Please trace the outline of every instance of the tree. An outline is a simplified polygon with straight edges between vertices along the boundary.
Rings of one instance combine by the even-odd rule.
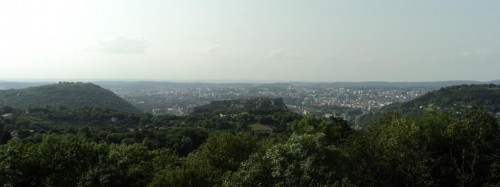
[[[430,152],[426,150],[421,126],[413,119],[392,115],[385,117],[365,132],[361,132],[351,139],[346,150],[350,157],[350,164],[352,168],[350,178],[357,184],[363,186],[430,186],[434,184],[430,173],[431,169],[430,165],[432,160]]]
[[[0,117],[0,145],[5,144],[9,141],[12,137],[10,133],[4,129],[4,122],[2,117]]]
[[[24,144],[21,140],[17,139],[13,139],[5,145],[0,146],[0,184],[10,184],[14,186],[34,186],[41,181],[42,176],[37,175],[39,169],[40,169],[36,159],[36,155],[35,147],[31,144]]]
[[[325,137],[329,144],[333,144],[338,145],[343,144],[352,133],[352,129],[348,125],[346,121],[340,118],[332,118],[327,121],[321,121],[317,119],[313,116],[307,116],[302,119],[294,122],[292,128],[294,134],[309,134],[324,133]]]
[[[315,133],[317,134],[292,135],[286,143],[276,145],[269,149],[264,153],[258,153],[251,156],[247,161],[243,162],[239,170],[227,176],[224,181],[224,186],[329,186],[340,183],[344,178],[345,168],[342,167],[344,157],[338,149],[333,146],[328,146],[326,139],[323,133]]]
[[[498,177],[496,181],[492,181],[494,173],[491,173],[492,168],[491,167],[498,163],[498,146],[500,146],[499,138],[500,132],[498,125],[494,117],[478,108],[474,108],[449,125],[445,132],[445,136],[449,141],[449,158],[457,180],[457,186],[479,186],[491,183],[498,183]]]
[[[323,186],[340,185],[349,183],[345,179],[346,169],[344,164],[347,158],[335,144],[340,144],[341,140],[347,138],[350,133],[350,128],[342,121],[336,121],[322,122],[312,116],[307,116],[302,119],[293,123],[292,129],[293,133],[286,142],[275,145],[263,152],[259,152],[251,156],[247,161],[243,162],[238,170],[226,176],[224,182],[224,186]]]
[[[237,133],[221,132],[211,134],[204,144],[201,145],[197,151],[190,154],[182,165],[172,170],[162,171],[162,175],[156,175],[152,186],[213,186],[221,183],[221,178],[226,171],[236,171],[242,161],[246,160],[250,155],[259,149],[257,138],[245,133]]]
[[[36,185],[51,186],[75,186],[79,180],[80,176],[96,163],[97,159],[103,152],[95,143],[91,143],[74,136],[65,136],[47,135],[42,137],[42,142],[38,143],[27,143],[17,139],[10,141],[7,145],[0,147],[0,169],[3,173],[1,178],[0,183],[11,184],[15,186],[32,186]]]

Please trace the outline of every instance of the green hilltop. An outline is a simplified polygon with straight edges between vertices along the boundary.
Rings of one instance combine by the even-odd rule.
[[[22,89],[0,90],[0,106],[10,106],[16,108],[27,109],[31,107],[46,106],[59,106],[71,108],[91,107],[96,108],[112,109],[130,112],[138,112],[139,110],[129,103],[112,92],[97,85],[90,83],[84,83],[60,82],[62,83],[35,87],[30,87]]]
[[[359,120],[357,126],[365,127],[374,121],[381,118],[386,114],[397,113],[409,116],[423,116],[427,111],[439,110],[457,114],[461,114],[474,107],[480,107],[486,111],[495,115],[498,117],[500,112],[500,85],[491,84],[471,85],[467,85],[459,85],[441,88],[441,89],[430,92],[418,98],[404,103],[396,103],[383,107],[377,112],[364,115]]]
[[[398,111],[403,113],[410,112],[432,108],[437,108],[455,112],[460,112],[466,108],[470,108],[476,106],[480,106],[489,111],[495,113],[500,112],[500,85],[490,84],[485,84],[481,85],[460,85],[447,87],[434,91],[428,93],[411,101],[403,103],[396,103],[383,108],[382,111],[387,112],[396,112]]]

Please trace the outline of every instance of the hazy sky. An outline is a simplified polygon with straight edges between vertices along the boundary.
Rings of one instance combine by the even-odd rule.
[[[197,1],[181,0],[19,0],[0,0],[0,79],[55,79],[59,80],[80,79],[167,80],[202,80],[257,81],[261,80],[284,81],[425,81],[448,80],[489,80],[500,79],[500,0],[494,0],[347,0],[343,1],[329,0],[201,0]]]

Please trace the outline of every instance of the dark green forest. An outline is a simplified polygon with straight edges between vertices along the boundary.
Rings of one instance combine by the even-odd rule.
[[[288,129],[278,133],[262,135],[251,132],[226,119],[230,127],[202,126],[209,122],[201,120],[198,124],[181,122],[195,119],[180,119],[174,116],[162,116],[154,117],[150,115],[92,109],[96,112],[93,117],[73,109],[50,108],[27,114],[9,107],[4,107],[0,114],[13,114],[1,118],[0,173],[0,183],[16,186],[494,186],[500,184],[500,161],[499,157],[500,131],[497,121],[492,114],[479,108],[473,108],[460,115],[440,110],[429,111],[422,117],[411,117],[395,114],[387,115],[374,123],[368,129],[353,131],[343,119],[335,118],[320,120],[310,116],[295,116]],[[42,129],[32,130],[23,127],[14,130],[13,126],[25,122],[46,124]],[[78,125],[63,128],[58,124],[61,118]],[[122,121],[94,120],[88,119],[107,119],[111,116],[121,116]],[[268,117],[272,119],[280,114],[267,113]],[[58,116],[53,118],[43,118],[41,114]],[[36,114],[39,118],[23,119]]]

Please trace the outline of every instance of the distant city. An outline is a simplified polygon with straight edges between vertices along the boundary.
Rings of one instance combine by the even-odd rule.
[[[164,114],[183,115],[192,111],[194,107],[207,104],[211,101],[261,97],[278,98],[284,98],[285,104],[292,110],[301,114],[341,115],[348,109],[358,109],[363,112],[368,112],[396,102],[403,102],[411,100],[434,89],[432,88],[407,88],[403,87],[395,88],[373,88],[323,87],[305,86],[294,84],[286,85],[256,85],[225,87],[212,87],[166,88],[147,88],[134,90],[121,88],[110,88],[113,92],[145,111],[158,115]]]

